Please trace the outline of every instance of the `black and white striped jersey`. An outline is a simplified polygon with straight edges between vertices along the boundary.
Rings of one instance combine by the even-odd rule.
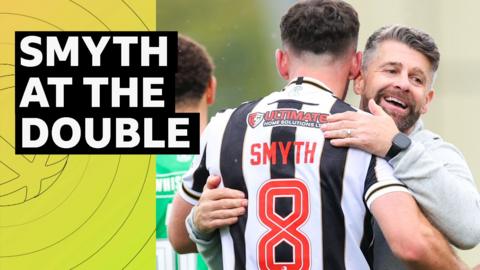
[[[320,82],[313,79],[300,77],[287,85],[283,91],[273,93],[257,101],[245,103],[235,109],[226,110],[212,118],[201,139],[201,154],[196,157],[192,167],[185,177],[180,195],[191,204],[196,204],[209,175],[221,175],[223,186],[243,191],[248,199],[247,213],[234,225],[221,230],[222,249],[224,269],[369,269],[368,254],[372,243],[371,216],[367,209],[376,198],[392,191],[408,191],[393,175],[391,167],[383,160],[357,149],[335,148],[323,136],[320,126],[328,115],[355,109],[337,98]]]

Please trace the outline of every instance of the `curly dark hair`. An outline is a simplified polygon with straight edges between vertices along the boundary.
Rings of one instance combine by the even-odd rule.
[[[341,56],[350,46],[356,48],[359,30],[359,22],[357,13],[350,4],[343,1],[331,0],[309,0],[302,1],[292,6],[282,18],[280,26],[282,42],[296,53],[309,52],[317,54],[331,54],[335,56]]]
[[[182,103],[197,103],[204,94],[214,70],[214,65],[205,48],[194,40],[184,35],[179,35],[178,40],[178,69],[175,75],[175,101],[177,104]]]

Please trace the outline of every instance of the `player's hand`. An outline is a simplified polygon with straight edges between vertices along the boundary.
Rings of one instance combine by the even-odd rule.
[[[218,187],[221,181],[220,176],[210,176],[207,180],[200,198],[199,203],[196,207],[195,213],[193,220],[195,226],[201,233],[209,233],[219,228],[237,223],[239,216],[243,215],[246,211],[247,201],[243,192],[237,190],[226,188],[220,188]]]
[[[360,149],[380,157],[385,157],[392,144],[392,139],[399,131],[393,119],[372,99],[368,103],[371,114],[360,112],[347,112],[330,115],[327,118],[328,123],[322,125],[321,129],[324,133],[325,138],[330,139],[333,146],[340,147],[352,147]]]
[[[480,264],[478,265],[473,268],[473,270],[480,270]]]

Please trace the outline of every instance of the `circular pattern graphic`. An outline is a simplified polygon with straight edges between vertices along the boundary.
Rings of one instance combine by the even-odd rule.
[[[0,242],[4,243],[0,251],[0,268],[11,269],[118,269],[129,268],[153,269],[155,265],[154,249],[155,215],[155,167],[154,156],[114,155],[15,155],[14,62],[14,31],[57,31],[70,30],[74,31],[99,30],[149,30],[148,25],[154,25],[155,1],[102,1],[98,2],[64,1],[54,0],[47,4],[36,1],[11,1],[3,6],[0,15],[0,48],[3,52],[0,57],[0,143]]]
[[[51,156],[53,155],[39,155],[27,156],[21,155],[15,156],[13,146],[0,137],[0,152],[5,154],[0,155],[0,206],[8,206],[22,203],[39,196],[51,187],[59,177],[65,168],[68,159],[68,155]]]

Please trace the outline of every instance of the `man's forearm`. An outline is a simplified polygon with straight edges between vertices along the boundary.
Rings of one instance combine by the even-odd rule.
[[[175,251],[181,254],[197,252],[196,246],[194,242],[189,238],[186,226],[185,225],[185,220],[190,211],[193,206],[189,204],[184,200],[177,194],[174,199],[172,206],[172,214],[170,215],[168,227],[168,234],[169,240],[171,244]]]
[[[186,220],[185,224],[190,238],[196,245],[198,251],[202,256],[204,260],[210,269],[215,270],[219,269],[223,269],[222,251],[219,232],[217,229],[212,232],[208,233],[204,233],[199,230],[196,227],[193,221],[193,216],[196,208],[192,208],[192,209]]]

